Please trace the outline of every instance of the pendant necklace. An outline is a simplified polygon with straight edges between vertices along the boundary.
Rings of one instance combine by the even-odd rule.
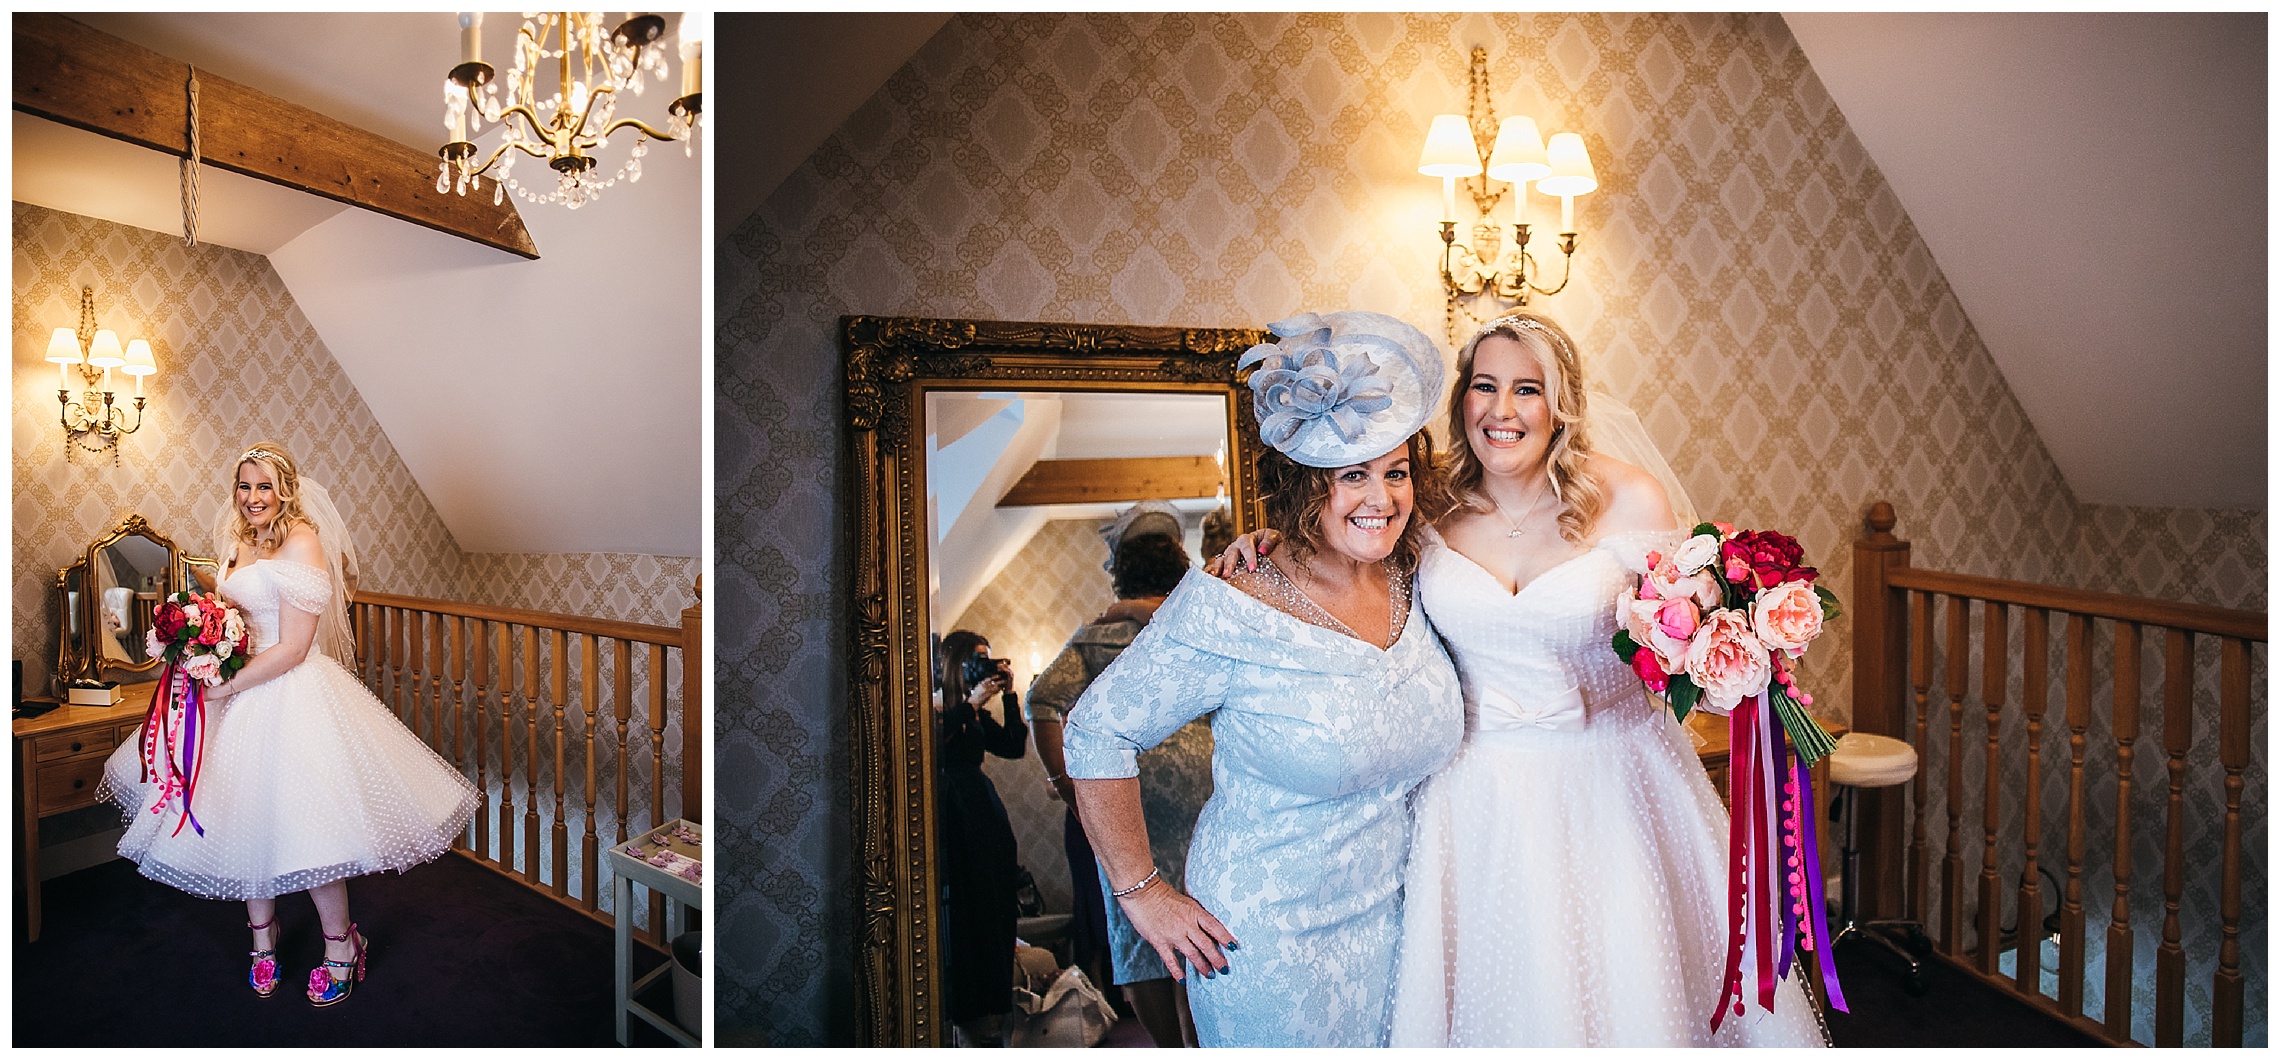
[[[1523,515],[1517,521],[1506,514],[1499,501],[1491,496],[1491,500],[1499,515],[1504,517],[1510,526],[1507,538],[1520,538],[1527,532],[1520,526],[1527,518],[1531,517],[1546,493],[1550,492],[1548,480],[1547,486],[1540,490]]]

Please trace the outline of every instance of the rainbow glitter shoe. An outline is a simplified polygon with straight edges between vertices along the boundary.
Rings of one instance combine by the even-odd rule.
[[[254,959],[249,974],[249,983],[258,997],[272,996],[278,982],[276,952],[274,948],[253,950],[248,953]],[[259,924],[247,922],[249,928],[257,931],[271,928],[275,922],[274,914],[269,922]]]
[[[366,942],[352,922],[349,932],[341,936],[323,935],[329,941],[342,941],[355,940],[355,957],[348,961],[326,959],[321,966],[310,972],[307,995],[312,1004],[318,1007],[328,1006],[344,1000],[351,994],[354,983],[365,977]],[[344,976],[336,978],[330,973],[333,968],[348,970]]]

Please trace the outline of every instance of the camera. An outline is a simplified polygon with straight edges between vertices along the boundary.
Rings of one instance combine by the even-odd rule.
[[[981,655],[974,655],[963,662],[963,677],[965,685],[969,688],[977,687],[994,676],[1003,676],[1007,679],[1009,691],[1011,682],[1011,664],[1009,660],[991,658]]]

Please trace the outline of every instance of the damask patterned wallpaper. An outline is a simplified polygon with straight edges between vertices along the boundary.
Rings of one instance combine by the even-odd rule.
[[[464,558],[362,400],[264,257],[211,244],[185,249],[178,237],[16,202],[13,206],[13,354],[12,651],[25,662],[29,687],[53,664],[55,617],[51,594],[56,570],[132,512],[198,555],[212,553],[206,530],[227,500],[232,459],[246,446],[265,439],[284,443],[308,474],[327,484],[354,534],[364,588],[445,598],[457,595]],[[94,286],[98,325],[150,340],[161,371],[147,380],[148,420],[119,447],[117,467],[108,453],[66,453],[56,418],[54,367],[42,359],[53,328],[78,324],[81,287]]]
[[[696,558],[623,553],[465,553],[463,598],[471,602],[678,627],[682,611],[696,602],[695,586],[701,565]]]
[[[1585,134],[1602,186],[1576,202],[1583,242],[1571,288],[1539,303],[1577,335],[1593,382],[1635,407],[1703,511],[1734,522],[1793,530],[1834,586],[1850,585],[1850,544],[1871,501],[1892,501],[1918,565],[2024,579],[2086,582],[2119,574],[2144,591],[2233,591],[2264,579],[2263,513],[2081,513],[1901,207],[1775,15],[1266,13],[959,15],[719,247],[717,575],[722,583],[719,812],[729,867],[721,880],[719,1016],[725,1042],[845,1043],[854,1033],[850,856],[838,490],[844,444],[835,320],[845,313],[1252,327],[1305,308],[1366,307],[1439,329],[1437,189],[1414,165],[1431,114],[1463,109],[1470,46],[1488,47],[1497,108]],[[1848,654],[1821,650],[1804,670],[1820,711],[1850,716]],[[2085,549],[2133,549],[2100,571],[2078,562]]]

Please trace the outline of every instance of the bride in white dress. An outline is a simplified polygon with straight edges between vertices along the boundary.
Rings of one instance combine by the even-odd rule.
[[[1727,816],[1684,729],[1612,651],[1616,594],[1642,570],[1647,550],[1671,548],[1685,536],[1669,493],[1653,473],[1593,450],[1585,422],[1586,392],[1572,341],[1549,319],[1520,313],[1490,322],[1461,349],[1450,404],[1449,482],[1459,506],[1441,518],[1417,573],[1417,597],[1456,662],[1464,696],[1467,732],[1457,756],[1417,790],[1389,1044],[1396,1046],[1821,1046],[1821,1023],[1794,979],[1780,983],[1773,1012],[1729,1013],[1715,1035],[1708,1029],[1725,972]],[[1660,464],[1640,431],[1636,456]]]
[[[308,890],[325,936],[324,961],[309,974],[308,998],[319,1006],[344,1000],[364,973],[366,942],[350,917],[345,879],[386,869],[401,871],[439,856],[461,832],[478,802],[473,785],[419,740],[341,664],[352,657],[344,609],[350,536],[321,486],[300,476],[284,447],[266,441],[244,452],[235,466],[232,503],[217,524],[216,543],[225,559],[218,592],[246,616],[249,661],[234,676],[206,692],[208,730],[191,806],[145,776],[140,732],[108,759],[103,787],[130,816],[119,850],[148,877],[202,897],[245,901],[255,941],[248,981],[258,995],[269,997],[277,982],[275,897]],[[198,827],[181,827],[184,810]]]

